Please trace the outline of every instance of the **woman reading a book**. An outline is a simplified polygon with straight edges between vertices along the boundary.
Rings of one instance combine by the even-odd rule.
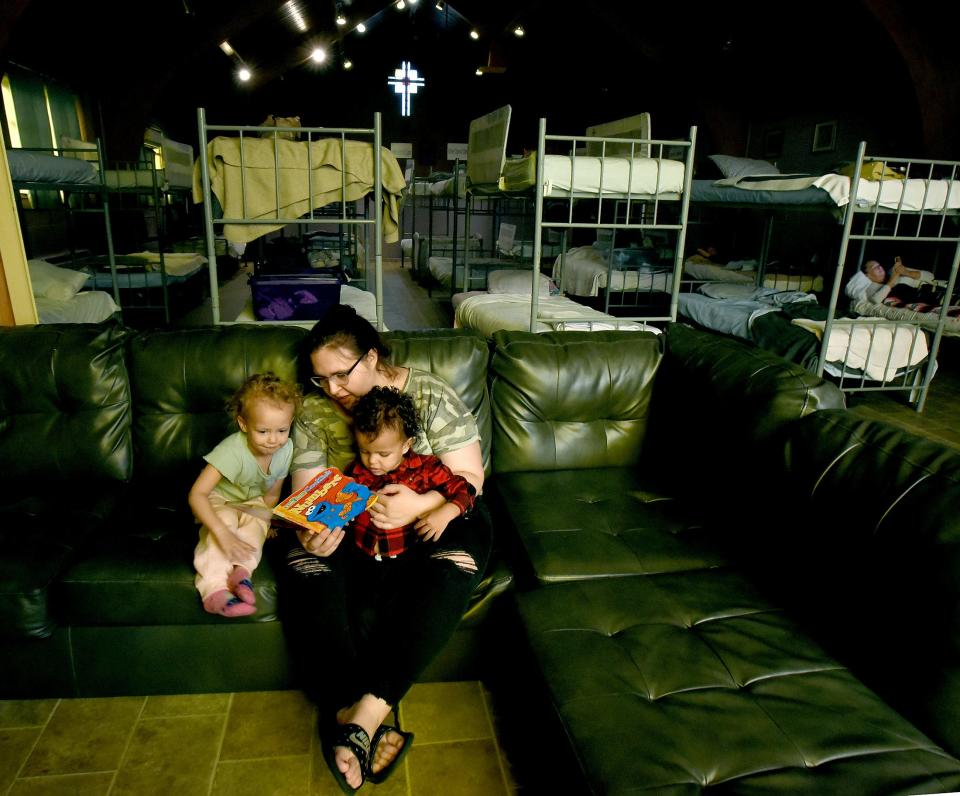
[[[302,348],[301,365],[318,392],[307,396],[294,427],[293,489],[298,490],[326,467],[344,468],[355,458],[350,422],[356,402],[374,387],[394,387],[411,396],[424,426],[412,448],[419,454],[431,454],[471,484],[478,496],[471,511],[450,521],[443,533],[419,556],[382,557],[379,568],[404,567],[398,590],[396,577],[373,579],[350,560],[358,551],[352,539],[343,544],[352,527],[313,534],[306,531],[281,535],[279,574],[287,634],[307,692],[317,702],[320,712],[320,731],[330,769],[347,792],[359,788],[365,778],[379,783],[394,770],[406,737],[386,720],[393,708],[452,635],[486,566],[491,542],[490,519],[481,497],[484,478],[478,427],[475,418],[447,383],[426,371],[390,364],[390,351],[378,332],[349,306],[338,305],[313,327]],[[391,484],[380,489],[369,516],[377,528],[392,529],[427,519],[447,502],[435,490],[419,494],[407,486]]]

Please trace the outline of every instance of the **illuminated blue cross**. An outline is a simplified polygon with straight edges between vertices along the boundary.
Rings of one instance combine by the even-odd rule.
[[[411,95],[417,93],[417,89],[425,85],[424,79],[418,76],[417,70],[411,68],[409,62],[403,61],[401,68],[394,70],[394,77],[388,79],[388,84],[393,86],[395,93],[401,94],[401,110],[404,117],[411,115]]]

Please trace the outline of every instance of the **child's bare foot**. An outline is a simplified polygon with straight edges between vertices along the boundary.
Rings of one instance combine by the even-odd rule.
[[[235,566],[227,581],[228,590],[243,602],[254,606],[256,602],[256,597],[251,580],[251,574],[245,567]]]
[[[203,600],[203,607],[209,613],[222,615],[226,617],[236,617],[250,615],[256,611],[255,607],[244,602],[237,598],[230,591],[223,589],[212,594]]]

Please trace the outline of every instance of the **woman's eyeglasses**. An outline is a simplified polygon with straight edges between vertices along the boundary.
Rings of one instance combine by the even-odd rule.
[[[332,374],[328,377],[312,376],[310,378],[311,383],[315,386],[322,389],[328,389],[334,386],[342,386],[348,382],[352,373],[357,366],[366,356],[368,352],[364,352],[356,360],[349,369]]]

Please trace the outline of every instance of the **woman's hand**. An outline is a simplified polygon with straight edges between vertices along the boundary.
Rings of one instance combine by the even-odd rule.
[[[429,492],[419,495],[407,486],[399,484],[389,484],[377,491],[378,499],[369,510],[372,522],[376,527],[385,529],[398,528],[411,524],[427,512],[441,505],[445,502],[442,496],[435,492]]]
[[[296,530],[300,543],[307,552],[318,557],[328,557],[336,550],[345,535],[345,530],[341,529],[326,529],[317,533],[305,530]]]

